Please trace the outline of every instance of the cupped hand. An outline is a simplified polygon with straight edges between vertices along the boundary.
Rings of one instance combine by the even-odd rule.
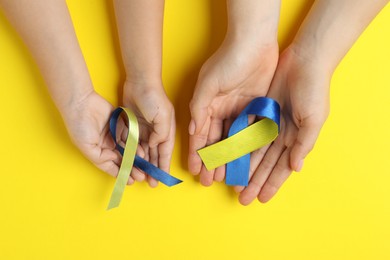
[[[123,98],[123,104],[134,112],[138,119],[140,134],[140,143],[141,149],[140,153],[144,155],[143,158],[156,166],[169,173],[172,154],[174,146],[176,125],[175,127],[175,116],[174,109],[163,88],[161,81],[152,82],[138,81],[133,81],[127,80],[124,85]],[[142,181],[146,179],[146,174],[135,168],[130,175],[137,181]],[[154,178],[147,176],[148,182],[151,187],[155,187],[159,184]]]
[[[268,96],[278,101],[281,106],[281,123],[280,134],[270,147],[263,152],[262,156],[258,156],[253,164],[259,166],[250,172],[251,178],[248,187],[235,187],[236,191],[241,192],[239,196],[239,200],[241,204],[246,205],[250,203],[257,197],[260,202],[266,202],[274,196],[281,186],[290,175],[293,170],[300,171],[303,165],[303,161],[306,156],[313,148],[322,127],[329,113],[329,87],[332,74],[319,61],[303,56],[298,48],[291,46],[281,54],[277,69],[269,91]]]
[[[116,177],[118,173],[121,160],[121,156],[115,149],[115,145],[109,131],[109,119],[113,109],[110,103],[92,90],[89,94],[77,101],[74,101],[65,111],[61,111],[69,134],[73,142],[90,161],[100,169],[109,174]],[[124,141],[127,133],[127,128],[123,121],[118,126],[119,135]],[[128,181],[128,184],[132,184],[134,180],[131,176]],[[140,149],[139,153],[142,157],[142,152]]]
[[[278,56],[278,46],[276,42],[271,44],[259,45],[249,42],[240,41],[239,43],[226,40],[221,46],[206,62],[201,69],[193,96],[190,104],[191,120],[189,127],[190,140],[189,141],[189,157],[188,162],[190,172],[196,175],[200,173],[200,180],[201,184],[208,186],[212,184],[213,180],[222,181],[225,176],[225,167],[222,166],[214,170],[208,171],[203,164],[196,150],[219,141],[226,136],[229,128],[231,124],[245,106],[254,98],[260,96],[265,96],[268,91],[277,64]]]

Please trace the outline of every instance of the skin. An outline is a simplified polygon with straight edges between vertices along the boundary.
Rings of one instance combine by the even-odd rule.
[[[382,0],[371,1],[357,0],[320,0],[316,1],[292,44],[283,53],[278,61],[277,28],[280,2],[270,0],[241,2],[230,0],[228,4],[229,25],[225,40],[218,50],[202,67],[190,106],[192,120],[189,126],[190,139],[189,170],[195,174],[200,174],[201,183],[207,186],[212,184],[213,180],[222,181],[226,175],[224,167],[207,172],[195,150],[220,140],[224,137],[231,123],[238,114],[254,97],[267,95],[280,102],[282,110],[282,124],[280,136],[273,144],[251,153],[251,180],[248,187],[234,187],[240,193],[239,201],[246,206],[257,197],[262,203],[271,199],[293,170],[298,171],[302,168],[303,160],[313,147],[329,110],[329,84],[333,72],[342,58],[373,18],[389,2]],[[65,1],[24,0],[14,1],[0,0],[0,6],[28,46],[40,69],[53,99],[63,117],[71,139],[90,161],[107,173],[116,176],[121,158],[115,150],[113,142],[109,136],[107,123],[113,108],[107,101],[95,92],[72,25]],[[174,142],[175,124],[173,108],[163,89],[161,79],[161,28],[163,16],[163,2],[155,0],[141,1],[132,0],[122,1],[116,0],[115,4],[119,34],[127,77],[124,86],[124,104],[134,110],[140,122],[142,142],[136,153],[168,172]],[[144,173],[134,169],[129,180],[129,184],[146,179]],[[127,129],[123,121],[118,126],[123,140]],[[150,177],[149,182],[153,188],[158,183]],[[146,30],[138,30],[140,25]]]
[[[239,201],[244,205],[251,203],[255,198],[264,203],[271,199],[290,175],[293,170],[300,171],[303,166],[304,159],[313,148],[323,125],[329,113],[329,91],[331,78],[337,66],[359,36],[379,12],[389,1],[384,1],[318,0],[314,4],[291,45],[281,55],[276,72],[269,91],[268,96],[277,100],[281,105],[282,126],[280,135],[264,154],[256,170],[251,173],[251,180],[248,187],[236,187],[236,191],[240,192]]]
[[[207,172],[195,150],[216,142],[226,135],[226,129],[237,114],[253,97],[261,96],[268,92],[268,96],[278,101],[281,106],[281,131],[274,143],[251,154],[250,171],[250,182],[248,187],[236,186],[235,190],[240,193],[239,200],[241,204],[248,205],[257,197],[260,202],[267,202],[274,196],[293,170],[300,171],[303,166],[303,160],[313,148],[321,129],[329,113],[329,85],[334,70],[353,44],[379,11],[387,4],[389,0],[366,1],[342,0],[317,0],[314,4],[291,45],[280,56],[275,74],[273,76],[273,63],[277,55],[270,55],[271,50],[265,51],[259,56],[248,55],[248,48],[243,47],[252,27],[256,27],[257,33],[261,33],[258,28],[268,23],[265,18],[262,24],[248,22],[240,37],[241,49],[232,44],[229,36],[232,25],[251,18],[251,10],[257,10],[254,6],[244,12],[231,15],[237,9],[242,10],[247,3],[234,6],[232,1],[228,1],[229,17],[229,28],[227,36],[221,47],[205,64],[201,70],[190,108],[192,119],[189,127],[190,139],[189,164],[190,171],[196,174],[200,173],[200,180],[203,185],[210,186],[214,180],[223,181],[225,168],[221,168]],[[268,70],[250,70],[255,66],[268,68]],[[259,1],[251,4],[260,6],[268,1]],[[272,82],[268,91],[267,79],[271,76]],[[278,8],[267,8],[267,12],[274,13]],[[253,41],[256,50],[262,45]],[[269,34],[264,33],[263,38],[269,38]],[[262,16],[258,9],[258,18]],[[257,76],[258,80],[251,80]]]
[[[279,16],[280,2],[272,0],[252,0],[243,2],[235,0],[227,1],[228,17],[228,29],[224,41],[220,47],[206,62],[201,69],[190,105],[191,117],[189,128],[190,139],[188,164],[190,172],[195,175],[200,174],[200,182],[207,187],[215,181],[222,181],[225,176],[225,167],[220,167],[209,172],[202,163],[200,158],[196,151],[205,146],[217,142],[225,137],[232,122],[240,112],[253,98],[266,95],[277,65],[278,57],[277,30]]]
[[[95,92],[75,34],[71,19],[65,1],[29,0],[12,1],[8,0],[0,0],[0,6],[6,16],[18,32],[31,52],[45,80],[50,93],[63,118],[72,141],[90,161],[102,170],[113,176],[117,175],[121,159],[109,134],[108,121],[113,108],[107,101]],[[161,78],[161,37],[163,9],[163,1],[155,1],[117,0],[115,4],[121,45],[126,46],[122,51],[127,80],[124,85],[123,103],[135,111],[140,122],[141,143],[136,153],[168,172],[173,146],[173,140],[175,125],[173,108],[166,96],[162,87]],[[133,170],[127,184],[131,184],[136,180],[143,181],[146,175],[137,170]],[[127,127],[121,120],[118,127],[122,143],[127,136]],[[157,180],[149,179],[149,183],[153,187],[157,185]],[[140,26],[147,29],[139,30]]]
[[[172,153],[174,145],[175,129],[175,118],[174,109],[165,92],[163,87],[161,74],[162,68],[162,31],[164,4],[164,0],[115,0],[114,3],[122,55],[123,60],[126,72],[126,80],[123,89],[123,104],[127,107],[131,108],[137,116],[140,127],[140,153],[144,154],[145,159],[149,161],[163,170],[169,172]],[[133,169],[131,176],[138,181],[142,181],[146,179],[146,175],[137,169]],[[147,179],[151,187],[156,187],[159,182],[147,175]]]
[[[114,144],[108,133],[107,121],[112,110],[112,106],[94,91],[90,77],[76,37],[65,1],[46,1],[42,0],[32,1],[25,0],[13,1],[0,0],[0,4],[4,13],[22,38],[33,56],[45,80],[50,93],[64,120],[69,133],[72,140],[85,156],[99,168],[111,175],[116,176],[120,159],[118,155],[114,150]]]

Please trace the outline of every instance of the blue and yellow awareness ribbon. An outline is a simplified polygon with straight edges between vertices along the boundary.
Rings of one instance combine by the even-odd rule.
[[[138,143],[139,133],[138,122],[136,117],[132,111],[126,108],[120,107],[114,110],[110,118],[110,133],[116,144],[116,148],[122,156],[122,161],[110,200],[109,204],[107,209],[111,209],[119,206],[122,196],[130,175],[133,165],[142,171],[159,181],[168,186],[172,186],[181,183],[182,181],[170,175],[137,155],[136,154]],[[128,134],[125,149],[117,143],[116,134],[117,122],[122,111],[126,114],[128,119]]]
[[[226,164],[226,185],[233,185],[247,186],[249,181],[250,153],[274,141],[279,134],[280,126],[280,106],[275,100],[265,97],[258,97],[251,101],[239,115],[235,120],[231,126],[228,133],[228,138],[216,143],[201,149],[197,151],[207,169],[211,170]],[[248,126],[248,115],[255,115],[259,117],[263,117],[263,119]]]

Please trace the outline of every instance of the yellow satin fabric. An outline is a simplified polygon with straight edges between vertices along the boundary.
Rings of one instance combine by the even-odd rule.
[[[230,162],[244,155],[252,152],[274,141],[278,135],[278,125],[273,121],[267,118],[265,118],[253,124],[226,139],[201,149],[197,151],[208,171],[211,170]]]
[[[139,133],[138,122],[136,117],[132,111],[126,108],[121,107],[126,114],[129,121],[129,129],[126,143],[123,156],[122,161],[116,181],[107,209],[108,210],[119,206],[123,193],[129,178],[129,176],[133,167],[134,160],[136,153],[138,143]]]

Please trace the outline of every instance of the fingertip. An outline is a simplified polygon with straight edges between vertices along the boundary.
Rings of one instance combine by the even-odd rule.
[[[132,172],[131,170],[131,174],[130,176],[135,180],[138,182],[140,182],[144,181],[146,176],[145,175],[144,173],[139,170],[135,168],[133,168]]]
[[[148,176],[148,183],[151,188],[156,188],[158,185],[158,181],[152,177],[150,176]]]
[[[242,205],[246,206],[250,204],[255,199],[258,194],[259,190],[260,192],[260,187],[257,185],[250,183],[247,187],[243,189],[239,196],[239,201]]]
[[[198,157],[197,155],[190,155],[188,159],[188,164],[189,172],[193,175],[198,175],[200,173],[202,165],[201,161]]]
[[[210,187],[213,183],[213,181],[211,180],[201,180],[200,182],[202,186],[206,187]]]
[[[295,168],[296,173],[297,172],[300,172],[302,170],[304,161],[303,159],[299,161]]]
[[[244,198],[241,196],[239,196],[238,200],[240,204],[244,206],[249,206],[247,205],[251,204],[252,200],[248,200]]]
[[[302,171],[301,170],[303,166],[304,159],[303,155],[301,155],[299,151],[299,147],[294,146],[292,150],[291,149],[290,160],[290,168],[296,172]]]
[[[127,185],[131,185],[134,184],[135,180],[134,182],[134,179],[130,176],[128,180]]]
[[[279,188],[274,185],[271,185],[268,181],[263,187],[257,197],[258,201],[262,203],[267,203],[277,192]]]
[[[259,202],[264,204],[268,202],[268,201],[273,197],[265,193],[261,192],[258,196],[257,198]]]
[[[214,178],[214,180],[218,182],[222,182],[224,180],[225,176],[225,166],[220,166],[222,167],[218,167],[215,171]]]
[[[200,172],[200,182],[203,186],[208,187],[212,185],[213,184],[214,176],[214,170],[209,171],[203,166]]]

